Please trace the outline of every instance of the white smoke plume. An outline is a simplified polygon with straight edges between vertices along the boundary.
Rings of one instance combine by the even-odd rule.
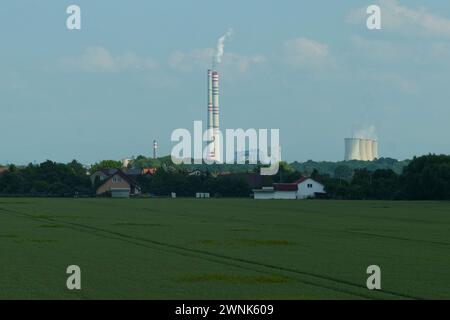
[[[217,45],[216,53],[215,58],[215,62],[219,64],[222,60],[222,58],[224,54],[225,41],[230,38],[232,37],[233,33],[234,33],[232,29],[229,29],[223,36],[219,38]]]
[[[368,126],[364,126],[354,132],[353,137],[355,138],[364,139],[368,139],[377,140],[377,131],[375,126],[374,125],[370,125]]]

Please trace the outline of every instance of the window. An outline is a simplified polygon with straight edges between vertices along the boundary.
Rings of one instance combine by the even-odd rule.
[[[112,180],[114,184],[115,183],[119,183],[123,181],[122,180],[121,177],[115,176],[114,176]]]
[[[314,186],[312,184],[308,184],[307,187],[308,188],[312,188]]]

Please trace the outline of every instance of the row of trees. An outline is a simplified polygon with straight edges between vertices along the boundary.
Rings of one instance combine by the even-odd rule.
[[[450,200],[450,156],[440,155],[428,155],[412,159],[399,175],[391,169],[379,169],[371,171],[366,168],[351,170],[343,166],[337,166],[333,175],[314,169],[310,176],[324,184],[329,197],[335,199],[373,199],[438,200]],[[85,168],[76,161],[64,164],[47,161],[38,165],[31,164],[21,169],[11,165],[6,172],[0,173],[0,195],[51,196],[92,196],[96,193]],[[165,163],[152,175],[137,176],[137,179],[144,193],[165,196],[175,191],[179,196],[193,196],[197,192],[209,192],[212,196],[235,197],[248,197],[251,193],[251,187],[240,173],[232,173],[225,175],[214,175],[207,171],[200,175],[190,175],[186,168]],[[303,174],[286,163],[281,163],[278,175],[264,178],[263,183],[268,186],[275,182],[293,182]],[[107,167],[120,167],[121,163],[112,161],[104,161],[95,165],[91,171]],[[254,173],[259,172],[259,167],[254,167]]]
[[[429,155],[416,158],[406,163],[401,173],[397,173],[394,169],[384,167],[393,165],[392,161],[385,159],[378,163],[378,169],[370,170],[366,167],[353,169],[350,165],[340,164],[335,167],[333,174],[320,172],[316,169],[306,173],[316,179],[324,184],[329,197],[333,199],[364,199],[395,200],[399,199],[410,200],[450,200],[450,156],[440,155]],[[158,170],[153,177],[142,177],[139,182],[144,187],[144,191],[158,195],[164,195],[173,192],[183,196],[190,196],[200,191],[209,192],[213,195],[228,196],[240,196],[247,197],[251,192],[251,188],[240,176],[238,172],[223,176],[214,177],[207,172],[204,176],[189,176],[184,168],[172,166],[172,170]],[[264,185],[270,185],[275,182],[292,182],[306,174],[297,170],[292,166],[286,163],[281,163],[278,174],[264,179]],[[253,172],[259,172],[259,167],[254,167]]]
[[[373,171],[366,169],[358,169],[349,177],[335,177],[315,171],[312,176],[323,183],[326,187],[329,197],[339,199],[357,199],[414,200],[450,200],[450,156],[440,155],[428,155],[413,159],[404,169],[402,173],[398,174],[389,169],[380,169]]]
[[[51,161],[47,161],[37,165],[31,164],[20,168],[13,165],[9,166],[6,171],[0,174],[0,196],[64,197],[85,196],[94,196],[97,185],[92,186],[87,170],[78,161],[73,161],[67,164],[56,163]],[[234,175],[226,176],[214,176],[208,173],[200,175],[189,175],[186,170],[172,166],[159,168],[154,175],[147,175],[137,176],[137,181],[144,193],[160,196],[166,196],[173,192],[180,196],[193,196],[198,192],[209,192],[213,195],[227,197],[248,197],[251,192],[249,185],[242,179]],[[90,169],[91,173],[103,168],[121,168],[121,161],[106,160],[96,164]]]
[[[61,197],[86,196],[90,196],[94,194],[89,178],[84,167],[76,161],[65,164],[56,163],[51,161],[47,161],[38,165],[29,164],[27,167],[19,168],[11,164],[7,170],[0,175],[0,195],[4,195],[49,196]]]
[[[174,171],[161,169],[156,171],[155,175],[138,176],[137,181],[142,188],[142,192],[162,196],[167,195],[173,192],[180,196],[193,196],[198,192],[209,192],[212,196],[231,197],[248,197],[251,193],[251,189],[247,182],[237,175],[213,176],[208,173],[200,175],[188,175],[186,171],[178,170]]]

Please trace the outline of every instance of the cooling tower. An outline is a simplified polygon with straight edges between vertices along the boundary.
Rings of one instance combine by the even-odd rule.
[[[367,151],[368,149],[367,155],[367,159],[368,161],[372,161],[375,160],[375,157],[373,153],[373,145],[375,141],[371,139],[368,139],[367,142]]]
[[[346,138],[345,141],[345,159],[346,161],[353,160],[361,160],[360,145],[360,139],[354,138]]]
[[[374,160],[373,151],[373,146],[372,141],[374,140],[368,139],[364,139],[364,143],[366,144],[366,153],[367,161],[372,161]]]
[[[372,148],[370,147],[367,139],[360,139],[360,160],[364,161],[368,161],[371,151],[368,149]]]
[[[370,141],[372,142],[372,152],[373,160],[374,160],[379,158],[378,149],[378,142],[375,140]]]
[[[350,138],[345,138],[345,161],[353,160],[368,161],[373,161],[379,158],[378,151],[378,141],[370,139]]]

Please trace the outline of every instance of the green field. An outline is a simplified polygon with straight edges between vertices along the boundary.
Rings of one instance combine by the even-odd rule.
[[[309,201],[267,201],[216,199],[26,199],[0,199],[0,299],[270,299],[371,299],[450,298],[450,202]],[[382,273],[382,291],[371,291],[366,288],[366,267],[373,264],[380,265]],[[66,267],[74,264],[80,266],[82,271],[82,291],[69,291],[66,287]]]

